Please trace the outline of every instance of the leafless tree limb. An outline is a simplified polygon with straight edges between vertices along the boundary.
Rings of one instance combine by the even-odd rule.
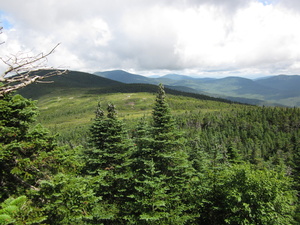
[[[32,75],[30,74],[38,71],[31,71],[22,75],[22,74],[11,77],[13,78],[6,79],[3,86],[0,86],[0,97],[4,96],[4,95],[12,92],[22,88],[26,86],[35,82],[41,82],[40,80],[50,77],[65,74],[69,71],[65,70],[61,71],[59,70],[55,70],[51,72],[49,72],[45,75]],[[49,81],[46,82],[49,83]]]
[[[46,54],[40,53],[38,55],[34,56],[29,56],[28,54],[24,53],[20,53],[17,55],[13,55],[4,60],[1,56],[0,59],[1,61],[8,66],[8,68],[4,73],[0,75],[0,81],[4,81],[5,79],[9,73],[15,73],[19,75],[23,72],[28,71],[35,68],[42,67],[45,62],[46,60],[47,62],[47,57],[52,54],[59,45],[58,43],[50,52]]]
[[[0,98],[7,94],[22,88],[28,85],[42,80],[49,77],[65,74],[69,71],[65,70],[50,70],[50,72],[48,67],[47,73],[37,73],[38,71],[46,69],[47,59],[49,55],[53,54],[55,50],[59,45],[59,43],[46,54],[42,53],[32,56],[28,53],[19,53],[15,55],[11,55],[6,57],[7,58],[0,57],[0,60],[7,66],[7,70],[4,73],[0,74]],[[2,28],[0,28],[0,35],[2,32]]]
[[[11,173],[11,172],[8,168],[10,167],[4,164],[3,170],[4,170],[6,174],[9,174],[7,175],[16,181],[16,182],[24,186],[36,191],[39,191],[40,189],[32,185],[25,181],[15,174]]]
[[[3,27],[0,27],[0,34],[2,34],[2,31]],[[0,42],[0,45],[4,43],[5,42]]]

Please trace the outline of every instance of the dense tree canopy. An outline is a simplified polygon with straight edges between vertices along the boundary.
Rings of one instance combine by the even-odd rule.
[[[151,126],[142,123],[139,127],[135,141],[138,143],[136,152],[134,156],[135,163],[136,191],[134,195],[136,208],[135,212],[138,212],[140,223],[148,223],[149,220],[154,223],[173,224],[181,224],[189,220],[193,219],[193,215],[187,215],[187,211],[190,210],[189,203],[185,200],[190,199],[193,186],[194,171],[188,160],[188,156],[184,148],[185,140],[177,130],[168,105],[166,101],[166,96],[163,86],[159,84],[159,87],[152,115]]]
[[[55,142],[55,137],[39,124],[33,124],[36,113],[35,103],[18,95],[5,95],[0,101],[0,182],[1,186],[0,199],[0,224],[192,224],[299,224],[297,192],[299,188],[299,140],[300,110],[296,108],[249,107],[243,106],[222,111],[211,111],[205,114],[186,111],[182,114],[172,115],[163,85],[159,85],[151,116],[141,118],[133,130],[129,133],[126,125],[118,118],[115,106],[110,103],[104,111],[99,103],[96,112],[96,117],[91,123],[89,135],[89,143],[81,146],[58,146]]]
[[[37,189],[39,179],[43,179],[47,174],[51,172],[51,167],[49,167],[49,161],[44,163],[43,158],[51,151],[55,149],[55,143],[52,137],[47,135],[47,131],[42,126],[38,125],[34,128],[30,128],[30,123],[34,121],[35,112],[36,108],[32,101],[25,99],[19,95],[11,96],[10,95],[0,100],[0,158],[1,162],[0,169],[0,182],[3,189],[2,189],[0,197],[8,197],[12,194],[18,193],[22,193],[25,188]]]

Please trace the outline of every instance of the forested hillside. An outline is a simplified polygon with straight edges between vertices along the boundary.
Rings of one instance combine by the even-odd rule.
[[[36,103],[18,95],[10,95],[0,99],[0,147],[1,153],[0,180],[2,187],[0,209],[0,224],[296,224],[300,224],[298,196],[300,185],[299,174],[300,128],[300,110],[296,108],[262,107],[222,102],[211,99],[207,100],[168,94],[161,84],[156,94],[136,92],[110,93],[103,94],[94,89],[89,92],[62,92],[53,99],[53,94],[42,96],[37,104],[40,114],[37,118]]]
[[[172,88],[176,89],[180,86],[182,91],[205,94],[211,96],[224,98],[229,100],[258,105],[283,106],[288,106],[290,107],[299,106],[299,95],[300,75],[280,75],[268,77],[264,77],[260,79],[251,79],[240,77],[235,77],[231,76],[222,78],[203,78],[191,77],[183,75],[174,74],[170,74],[160,77],[151,78],[118,70],[113,71],[97,72],[95,74],[106,78],[125,83],[142,83],[157,84],[162,83]]]

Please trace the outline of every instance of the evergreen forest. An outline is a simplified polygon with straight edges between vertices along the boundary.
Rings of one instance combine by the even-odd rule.
[[[166,93],[164,86],[160,83],[155,94],[138,92],[134,94],[100,93],[92,99],[82,97],[74,98],[64,93],[65,98],[40,98],[38,102],[29,99],[17,94],[9,94],[0,98],[0,224],[101,224],[106,225],[123,224],[156,225],[198,224],[217,225],[226,224],[257,225],[277,225],[300,224],[299,200],[300,180],[300,108],[254,106],[210,99],[202,100],[191,97],[177,96]]]

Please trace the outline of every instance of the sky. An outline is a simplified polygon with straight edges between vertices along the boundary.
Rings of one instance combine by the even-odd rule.
[[[300,74],[300,0],[294,0],[62,0],[0,0],[0,24],[3,28],[0,41],[5,43],[0,45],[0,56],[4,58],[22,53],[30,54],[47,53],[57,44],[61,44],[48,59],[47,63],[50,67],[88,72],[92,72],[119,69],[133,73],[145,75],[162,75],[172,73],[203,77],[215,77],[238,76],[252,78],[263,76],[283,74],[293,75]],[[0,63],[0,71],[5,71],[5,65]]]

